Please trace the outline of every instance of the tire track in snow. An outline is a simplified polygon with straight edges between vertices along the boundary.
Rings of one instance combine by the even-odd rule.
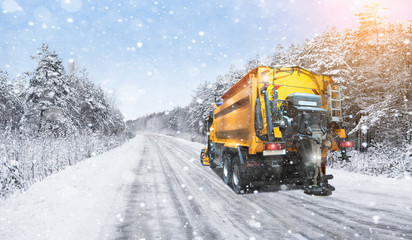
[[[387,238],[391,238],[395,236],[412,238],[412,228],[410,224],[412,221],[412,215],[407,216],[403,212],[386,210],[376,208],[366,207],[359,203],[340,200],[332,195],[332,196],[326,198],[322,198],[310,196],[304,196],[298,199],[295,195],[287,194],[290,202],[297,206],[302,205],[309,210],[324,218],[336,223],[338,227],[346,226],[345,231],[350,231],[357,235],[364,236],[384,236]],[[383,215],[384,217],[378,221],[372,217],[375,215]],[[391,198],[387,194],[386,198]],[[323,223],[322,224],[327,225],[327,223]]]
[[[136,223],[139,223],[138,230],[141,231],[141,227],[146,223],[140,223],[140,221],[136,221],[134,209],[138,209],[138,195],[140,187],[140,183],[135,180],[130,188],[130,193],[128,197],[127,204],[127,208],[124,215],[123,223],[117,226],[117,233],[120,233],[121,236],[117,237],[117,239],[132,239],[133,233]],[[142,169],[143,165],[143,159],[141,159],[136,169],[133,171],[136,175],[139,174],[139,169]],[[142,155],[143,156],[147,155],[147,146],[145,145],[143,150]]]
[[[263,237],[269,239],[280,234],[285,235],[290,235],[294,238],[299,239],[309,239],[311,238],[299,229],[300,223],[295,222],[290,220],[296,217],[302,222],[300,214],[293,214],[286,212],[278,206],[270,208],[263,204],[259,204],[259,199],[261,199],[262,194],[257,195],[253,194],[237,195],[232,192],[232,190],[227,188],[225,184],[218,177],[215,173],[209,171],[212,175],[220,181],[216,184],[222,185],[223,184],[226,188],[218,193],[224,193],[228,191],[239,199],[245,198],[247,199],[241,203],[245,206],[243,209],[236,209],[231,215],[237,217],[232,221],[235,223],[243,222],[250,217],[242,212],[244,212],[245,208],[256,209],[261,209],[260,215],[267,215],[265,216],[260,216],[261,219],[267,219],[261,223],[262,227],[257,231],[250,231],[249,233],[245,232],[247,237],[247,235]],[[304,223],[309,225],[309,227],[304,229],[307,232],[311,232],[312,238],[313,236],[320,237],[324,237],[325,229],[310,221]],[[224,203],[233,203],[233,197],[221,200]],[[336,232],[332,232],[329,236],[342,236]],[[177,148],[181,149],[181,146],[174,144],[169,148]],[[202,166],[198,164],[198,160],[194,162],[202,169]],[[182,148],[182,150],[190,154],[189,151]],[[247,229],[251,226],[244,226],[243,229]],[[222,198],[221,194],[217,198]],[[314,231],[311,229],[316,229],[319,231]],[[229,206],[232,208],[237,206]],[[273,202],[278,203],[278,200]],[[276,225],[276,228],[272,227]],[[276,224],[272,223],[276,222]]]
[[[235,194],[222,180],[219,176],[208,168],[200,165],[199,161],[194,160],[193,155],[197,156],[198,154],[182,145],[163,141],[162,145],[166,145],[170,152],[174,153],[175,157],[169,160],[176,162],[176,165],[186,164],[192,168],[195,168],[196,172],[190,170],[181,176],[187,175],[190,177],[183,180],[187,182],[193,182],[196,184],[191,188],[196,189],[196,186],[202,186],[202,192],[197,194],[196,196],[205,198],[207,203],[210,203],[210,206],[216,205],[216,210],[212,212],[208,209],[204,210],[210,215],[214,215],[214,220],[209,224],[214,224],[217,229],[220,223],[224,224],[231,223],[231,232],[238,232],[236,237],[247,238],[255,236],[262,236],[267,235],[266,237],[270,239],[274,236],[279,235],[279,229],[275,227],[262,226],[258,219],[252,219],[256,216],[268,220],[264,222],[274,222],[272,218],[264,213],[263,210],[247,199],[242,195]],[[220,229],[225,233],[229,232],[224,229]],[[185,156],[181,156],[181,151],[183,151]],[[262,230],[266,231],[262,235]],[[218,203],[218,205],[213,203]]]
[[[173,187],[176,194],[176,199],[179,200],[182,213],[186,216],[187,224],[193,231],[194,237],[200,235],[200,237],[207,237],[207,239],[216,239],[217,235],[214,230],[213,232],[208,225],[204,225],[204,220],[199,218],[203,215],[200,209],[200,205],[195,201],[192,201],[193,197],[191,193],[183,182],[180,178],[180,176],[185,173],[175,171],[176,170],[176,166],[173,167],[170,161],[170,151],[166,150],[163,141],[160,145],[160,138],[156,138],[155,141],[161,155],[162,155],[162,165],[165,170],[169,172],[171,180],[174,182]],[[181,168],[180,164],[178,167]]]
[[[207,202],[211,202],[216,199],[212,198],[216,191],[216,189],[212,189],[214,190],[205,194],[205,178],[200,179],[198,174],[194,175],[189,171],[185,172],[181,172],[177,175],[175,171],[175,175],[182,179],[178,181],[188,184],[186,190],[197,198],[192,201],[195,202],[199,201],[204,202],[206,198]],[[201,167],[197,165],[193,165],[191,159],[193,160],[193,155],[189,153],[188,157],[182,157],[181,152],[176,150],[176,145],[182,152],[188,152],[185,148],[180,146],[176,144],[171,145],[170,142],[163,141],[162,144],[166,147],[168,151],[174,155],[173,157],[170,156],[168,160],[173,162],[176,164],[170,164],[169,162],[169,166],[173,171],[173,168],[177,169],[182,168],[182,164],[186,164],[191,167],[195,166],[199,167],[199,171]],[[236,229],[232,229],[232,234],[236,237],[248,237],[247,232],[243,228],[236,226],[239,225],[236,221],[232,221],[225,216],[219,213],[217,218],[212,219],[214,220],[206,219],[203,223],[208,229],[213,229],[213,233],[209,230],[209,232],[214,235],[218,235],[217,234],[215,229],[214,231],[213,226],[217,227],[216,221],[219,222],[228,223],[230,220],[230,226],[235,226]],[[205,218],[212,213],[218,213],[218,211],[211,212],[207,204],[203,203],[195,203],[197,214],[202,214]],[[221,181],[216,181],[217,185],[220,189],[220,193],[227,191],[229,191],[225,185],[221,185]],[[183,166],[184,170],[188,166]],[[215,238],[206,238],[209,239],[217,239]]]
[[[259,239],[274,239],[278,238],[287,239],[351,239],[356,237],[365,238],[412,238],[411,227],[407,223],[412,220],[412,216],[396,212],[396,208],[385,207],[381,210],[358,202],[353,199],[346,200],[342,195],[333,195],[329,197],[317,197],[305,195],[299,190],[294,190],[237,195],[223,182],[219,169],[212,170],[208,167],[201,166],[199,159],[200,145],[198,150],[191,144],[166,136],[146,134],[146,141],[147,149],[142,159],[144,163],[139,168],[147,169],[150,165],[153,169],[149,171],[137,170],[141,174],[146,175],[145,180],[151,173],[159,178],[150,182],[152,192],[143,193],[147,200],[151,194],[159,195],[166,194],[171,200],[166,207],[159,204],[151,208],[153,213],[144,215],[139,219],[142,231],[140,236],[150,239],[158,237],[163,238],[193,239],[197,238],[210,239],[248,239],[252,237]],[[179,223],[175,225],[163,223],[157,228],[144,223],[144,219],[153,218],[157,221],[162,221],[161,216],[164,211],[171,208],[175,209],[173,213],[166,214],[170,220]],[[376,223],[372,218],[378,211],[385,218]],[[378,198],[383,198],[386,202],[391,197],[380,192]],[[122,235],[128,238],[136,238],[132,231],[127,235]],[[373,191],[369,193],[358,193],[367,196],[373,196]],[[133,207],[140,209],[139,201]],[[171,227],[176,233],[169,231]],[[347,193],[352,193],[350,188]],[[132,224],[126,227],[136,226]]]
[[[129,199],[124,221],[118,228],[120,235],[117,239],[139,239],[143,238],[150,239],[193,239],[191,226],[187,226],[187,218],[182,210],[183,208],[178,200],[175,192],[177,188],[170,185],[170,179],[171,175],[164,169],[158,149],[152,142],[150,137],[146,136],[145,149],[141,159],[138,169],[135,170],[136,174],[136,179],[132,185]]]
[[[362,206],[363,205],[357,203],[338,199],[333,196],[324,198],[304,195],[298,193],[282,192],[281,198],[278,191],[273,193],[265,193],[272,201],[268,201],[264,204],[258,205],[266,209],[268,213],[273,213],[273,216],[289,223],[284,224],[284,227],[296,225],[306,224],[309,229],[316,229],[323,237],[327,236],[331,238],[351,238],[356,236],[371,237],[369,236],[392,238],[396,236],[402,238],[406,237],[411,238],[412,230],[409,223],[412,222],[412,217],[406,213]],[[289,212],[289,217],[279,217],[279,212],[284,212],[287,207],[280,209],[276,206],[284,199],[285,204],[298,213]],[[385,219],[380,219],[379,223],[373,219],[373,214],[383,215]],[[376,195],[389,199],[392,197],[381,193]],[[188,154],[192,153],[196,156],[196,152],[185,150]],[[301,231],[297,231],[301,235],[305,238],[305,234]],[[182,148],[178,144],[173,147]],[[255,195],[247,195],[253,199]],[[368,194],[374,196],[372,191]],[[362,191],[357,194],[363,194]],[[276,213],[273,209],[277,209]]]

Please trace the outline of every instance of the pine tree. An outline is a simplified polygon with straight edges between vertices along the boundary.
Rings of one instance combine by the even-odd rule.
[[[274,67],[275,68],[279,68],[287,64],[287,59],[284,48],[281,44],[278,44],[275,48],[274,53],[272,57],[272,62],[271,60],[270,66]]]
[[[34,72],[30,73],[30,80],[25,101],[25,107],[24,116],[21,121],[22,130],[27,133],[34,134],[43,134],[57,136],[63,136],[75,130],[73,120],[72,112],[70,109],[71,104],[75,101],[75,91],[69,83],[65,75],[65,71],[61,60],[55,52],[50,52],[47,45],[43,44],[37,55],[32,58],[37,60],[37,67]]]
[[[294,66],[300,65],[299,64],[299,58],[301,50],[299,45],[291,44],[286,53],[285,65]]]
[[[208,117],[213,109],[213,105],[212,105],[215,101],[215,97],[211,89],[214,86],[207,82],[206,83],[200,84],[194,92],[193,98],[189,106],[189,127],[193,133],[203,134],[207,131],[205,122],[206,122]]]
[[[87,71],[83,68],[78,74],[75,62],[72,62],[69,66],[70,71],[68,77],[70,83],[72,84],[78,100],[73,104],[72,111],[78,124],[80,129],[85,130],[89,130],[92,132],[100,132],[108,135],[117,134],[125,130],[125,125],[123,121],[124,118],[121,112],[115,107],[114,103],[110,103],[109,99],[102,89],[89,80]]]
[[[262,66],[262,63],[261,63],[259,55],[256,55],[255,58],[249,60],[245,67],[245,72],[248,72],[254,69],[259,66]]]
[[[383,17],[380,16],[380,12],[383,10],[386,10],[386,8],[380,8],[378,2],[373,2],[368,5],[365,5],[365,11],[361,13],[355,14],[359,20],[360,26],[356,34],[357,37],[361,44],[366,42],[370,44],[379,44],[380,32],[380,27],[383,22]]]
[[[18,96],[14,91],[13,86],[9,82],[8,73],[0,70],[0,130],[16,130],[18,126],[18,123],[22,115],[22,105],[20,100]]]

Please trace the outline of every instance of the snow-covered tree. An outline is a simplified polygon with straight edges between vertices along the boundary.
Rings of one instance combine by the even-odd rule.
[[[275,68],[279,68],[286,65],[288,62],[284,47],[280,44],[279,44],[275,47],[274,51],[274,55],[273,53],[272,58],[270,65],[271,66]]]
[[[248,72],[254,69],[259,66],[262,66],[262,61],[261,63],[259,55],[256,55],[255,58],[249,60],[246,65],[245,68],[245,72]]]
[[[362,45],[366,43],[371,44],[379,44],[380,33],[381,25],[383,22],[384,17],[379,14],[386,8],[381,8],[378,2],[373,2],[365,6],[365,11],[354,15],[358,17],[360,25],[359,29],[356,32],[356,36],[359,42],[357,44]]]
[[[222,76],[219,75],[216,80],[217,81],[211,83],[207,82],[200,84],[194,92],[192,98],[192,100],[188,107],[189,115],[189,127],[193,133],[204,134],[208,131],[207,128],[206,122],[211,113],[213,109],[213,104],[221,101],[220,97],[231,87],[243,77],[247,73],[248,69],[252,69],[261,62],[257,58],[249,61],[248,62],[245,67],[245,70],[237,69],[232,65],[230,68],[228,73]]]
[[[18,96],[18,92],[14,92],[14,88],[9,82],[8,74],[0,70],[0,130],[14,130],[18,127],[18,123],[21,117],[22,113],[22,105],[20,100]]]
[[[75,130],[71,108],[72,105],[75,101],[77,95],[72,87],[67,80],[64,68],[61,60],[55,52],[49,52],[48,45],[43,44],[40,50],[34,58],[37,60],[37,67],[34,72],[30,73],[30,79],[29,86],[26,92],[25,107],[24,116],[21,121],[21,127],[24,132],[31,134],[42,134],[58,136],[63,136]]]
[[[213,109],[213,105],[212,104],[216,101],[214,93],[211,89],[213,89],[213,84],[206,82],[201,84],[200,84],[194,92],[193,97],[192,95],[192,100],[188,107],[189,115],[189,127],[192,132],[200,134],[205,134],[207,130],[205,124],[210,114]]]
[[[348,47],[346,46],[341,33],[336,30],[336,28],[332,28],[327,30],[322,34],[316,37],[311,41],[307,40],[304,45],[301,53],[300,54],[298,65],[309,69],[315,72],[328,75],[335,76],[334,80],[338,82],[344,81],[350,77],[351,69],[346,60],[348,53]]]
[[[69,66],[70,71],[69,78],[77,95],[77,100],[74,106],[73,113],[75,115],[81,129],[88,129],[94,132],[101,132],[105,134],[114,134],[122,132],[125,128],[125,126],[122,113],[111,103],[103,90],[88,79],[88,72],[84,69],[77,73],[77,69],[76,65],[73,61]]]
[[[406,136],[409,131],[407,122],[411,122],[410,111],[410,100],[412,96],[410,94],[412,74],[408,52],[412,50],[410,42],[412,40],[409,33],[410,29],[407,25],[399,23],[395,25],[389,24],[381,25],[379,29],[380,35],[379,45],[367,43],[355,45],[350,49],[352,57],[351,66],[354,71],[353,77],[355,81],[349,86],[353,91],[349,104],[360,108],[358,113],[361,118],[355,130],[358,130],[361,125],[367,125],[378,130],[373,139],[378,142],[387,141],[391,143],[399,145],[398,139],[411,139]]]
[[[88,157],[93,156],[111,148],[118,146],[126,140],[124,133],[125,127],[122,114],[101,88],[89,81],[85,71],[78,72],[75,62],[70,63],[68,74],[64,70],[62,62],[56,53],[48,50],[48,45],[44,44],[36,56],[37,66],[33,72],[25,73],[17,80],[10,80],[6,72],[0,71],[0,197],[7,196],[17,190],[26,188],[31,184],[44,178],[51,174]],[[27,88],[24,81],[29,80]]]

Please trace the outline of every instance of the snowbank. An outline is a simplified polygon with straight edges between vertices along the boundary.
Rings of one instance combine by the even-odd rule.
[[[138,164],[143,147],[144,137],[138,136],[116,149],[81,162],[47,178],[43,181],[35,184],[26,192],[20,193],[0,201],[0,239],[100,239],[107,238],[111,235],[109,226],[114,226],[113,221],[121,220],[121,215],[123,207],[123,200],[127,184],[134,180],[134,175],[132,171]]]

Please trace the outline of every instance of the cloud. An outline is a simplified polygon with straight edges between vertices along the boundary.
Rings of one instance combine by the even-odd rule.
[[[52,14],[46,7],[40,6],[36,8],[33,13],[35,18],[40,22],[47,22],[51,19],[52,15]]]
[[[61,0],[60,3],[62,8],[69,12],[76,12],[80,10],[82,6],[82,4],[81,0]]]
[[[13,13],[11,12],[21,11],[23,10],[18,4],[15,0],[4,0],[2,3],[2,8],[4,13],[9,13],[7,12]]]

